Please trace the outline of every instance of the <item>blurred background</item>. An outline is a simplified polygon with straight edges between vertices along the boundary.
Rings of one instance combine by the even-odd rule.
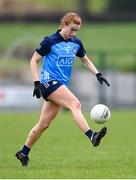
[[[94,76],[86,70],[78,59],[74,65],[71,79],[70,88],[80,100],[85,111],[89,111],[92,106],[98,103],[102,103],[107,105],[112,109],[136,109],[136,44],[136,0],[37,0],[0,0],[0,111],[28,111],[39,110],[43,100],[38,100],[32,97],[33,86],[33,82],[29,64],[36,47],[38,46],[43,37],[56,32],[59,27],[60,18],[67,12],[71,11],[75,11],[81,16],[83,23],[81,29],[77,34],[84,44],[88,56],[92,57],[93,62],[109,81],[111,85],[110,88],[100,85]]]

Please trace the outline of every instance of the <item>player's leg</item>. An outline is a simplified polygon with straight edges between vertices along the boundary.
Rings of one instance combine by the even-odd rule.
[[[33,144],[37,141],[43,132],[44,131],[49,127],[53,119],[54,119],[58,112],[60,108],[58,105],[53,102],[49,101],[48,102],[44,101],[44,102],[41,113],[39,121],[32,129],[29,134],[25,144],[27,146],[30,148],[31,148]]]
[[[79,101],[73,93],[67,88],[64,85],[60,87],[48,97],[48,99],[54,102],[60,106],[70,109],[74,118],[75,121],[79,127],[83,132],[85,132],[90,129],[88,124],[83,115],[81,111],[81,105]]]
[[[41,135],[45,129],[47,129],[57,114],[60,108],[58,105],[53,102],[49,101],[48,102],[44,101],[42,109],[41,114],[39,121],[32,129],[29,134],[24,146],[23,146],[22,150],[17,152],[16,155],[16,156],[21,162],[23,166],[27,166],[29,158],[28,157],[29,151],[30,151],[32,146],[34,145]]]
[[[72,113],[73,117],[75,121],[79,127],[91,140],[94,146],[100,145],[99,144],[101,139],[106,133],[107,129],[105,127],[100,130],[99,132],[95,133],[91,130],[86,120],[81,111],[81,105],[79,101],[75,95],[66,87],[64,85],[60,87],[47,98],[53,101],[60,106],[70,109]]]

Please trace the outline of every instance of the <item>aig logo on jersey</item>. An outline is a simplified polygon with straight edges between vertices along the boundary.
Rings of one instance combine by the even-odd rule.
[[[71,66],[74,62],[74,56],[59,56],[58,59],[58,61],[57,65],[60,66]]]

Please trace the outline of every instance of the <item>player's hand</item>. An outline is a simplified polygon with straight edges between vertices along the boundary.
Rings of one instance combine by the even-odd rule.
[[[36,96],[36,98],[40,98],[42,94],[42,86],[40,82],[41,81],[34,81],[34,88],[33,93],[33,97]]]
[[[102,84],[103,84],[103,82],[108,86],[110,86],[109,82],[103,77],[101,73],[97,73],[96,76],[98,81]]]

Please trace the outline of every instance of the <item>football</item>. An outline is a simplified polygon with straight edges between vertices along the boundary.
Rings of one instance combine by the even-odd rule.
[[[110,110],[106,105],[102,104],[96,104],[98,105],[93,106],[90,112],[90,116],[92,120],[96,123],[101,124],[105,123],[110,117],[111,115]]]

